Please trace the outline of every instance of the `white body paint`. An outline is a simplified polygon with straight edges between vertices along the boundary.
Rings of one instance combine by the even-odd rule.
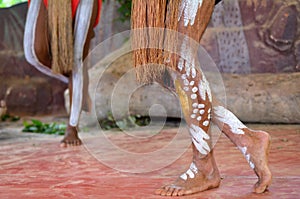
[[[193,108],[197,108],[198,104],[199,103],[193,103],[192,106]]]
[[[182,71],[184,67],[184,59],[183,58],[179,58],[178,67],[179,70]],[[186,79],[186,76],[185,77]]]
[[[205,105],[203,104],[193,103],[192,106],[194,109],[193,108],[193,113],[191,114],[191,118],[193,119],[197,118],[195,119],[200,122],[203,118],[202,117],[204,116],[202,116],[205,112],[204,107],[205,109]],[[203,121],[203,126],[208,126],[209,124],[209,122],[211,118],[211,113],[210,115],[211,110],[209,107],[208,112],[208,116],[207,120]]]
[[[195,55],[195,49],[193,49],[191,43],[194,43],[187,38],[184,38],[181,45],[180,50],[180,57],[178,63],[178,70],[184,74],[181,74],[181,78],[183,82],[185,91],[192,91],[189,95],[192,101],[197,100],[197,101],[201,100],[206,101],[207,95],[211,103],[212,101],[212,97],[208,82],[205,77],[203,72],[199,68],[200,72],[201,78],[198,84],[199,85],[195,85],[196,78],[200,77],[197,73]],[[185,26],[189,25],[187,24],[193,25],[198,9],[202,4],[202,0],[183,0],[180,9],[180,14],[179,21],[183,16]],[[196,148],[201,154],[206,155],[210,152],[210,148],[208,144],[204,139],[210,139],[209,135],[200,127],[192,124],[189,130],[192,136],[192,141]],[[197,118],[196,120],[201,123],[202,117],[201,115],[205,114],[205,105],[194,102],[191,106],[194,108],[190,116],[193,119]],[[193,178],[194,176],[190,169],[186,173],[182,174],[181,178],[185,180],[189,177]],[[209,126],[210,121],[210,113],[208,113],[208,119],[204,118],[203,125],[205,126]],[[202,99],[197,99],[199,95]]]
[[[192,136],[192,141],[195,146],[200,153],[204,155],[206,155],[210,152],[210,148],[208,144],[205,140],[206,138],[206,140],[210,139],[209,135],[202,129],[199,127],[193,124],[192,124],[189,130]]]
[[[42,2],[42,0],[32,0],[28,10],[25,27],[24,34],[24,52],[26,60],[33,66],[41,72],[51,77],[53,77],[62,81],[66,83],[68,83],[68,78],[60,74],[56,74],[52,73],[51,69],[40,62],[35,52],[35,47],[34,49],[35,43],[35,37],[37,21],[40,9],[40,5]]]
[[[70,119],[69,124],[72,126],[77,126],[79,122],[83,99],[83,77],[84,79],[83,70],[82,58],[83,50],[90,23],[92,13],[93,1],[81,1],[78,6],[76,13],[75,27],[74,34],[74,54],[73,77],[73,93],[72,97],[73,101],[70,114]],[[52,73],[51,69],[45,66],[39,61],[35,52],[34,46],[35,38],[35,33],[37,22],[37,18],[39,13],[40,5],[43,2],[40,0],[32,0],[27,15],[24,34],[24,51],[26,59],[31,64],[40,71],[47,75],[58,79],[68,84],[68,79],[62,75]]]
[[[84,92],[83,87],[84,85],[83,62],[82,58],[84,47],[88,32],[93,8],[93,1],[80,1],[76,13],[75,25],[74,30],[74,62],[72,75],[73,89],[72,97],[72,101],[69,124],[75,127],[78,125],[81,111],[82,110],[83,94]]]
[[[180,21],[182,17],[184,21],[184,26],[188,26],[189,24],[192,26],[194,24],[198,9],[202,6],[203,0],[182,0],[182,2],[179,9],[179,16],[178,21]]]
[[[250,160],[250,154],[247,154],[247,147],[238,147],[238,148],[242,153],[246,159],[252,169],[256,168],[255,167],[254,163]]]
[[[191,99],[196,99],[197,98],[197,94],[192,94],[191,97]]]
[[[210,102],[212,102],[212,96],[209,84],[203,72],[199,69],[201,73],[201,80],[200,80],[198,85],[194,87],[195,83],[195,79],[197,76],[197,71],[195,67],[196,63],[196,61],[194,57],[194,50],[190,45],[190,40],[186,38],[184,38],[182,42],[182,44],[180,48],[180,56],[177,68],[178,67],[179,71],[181,71],[185,70],[185,74],[182,74],[181,77],[185,86],[191,86],[192,88],[193,94],[190,95],[191,99],[197,99],[197,95],[196,92],[198,91],[200,95],[200,96],[204,101],[206,100],[206,96],[208,96]],[[188,81],[188,77],[192,77],[192,80]],[[189,89],[184,89],[187,90]]]
[[[179,177],[183,179],[183,180],[187,180],[189,176],[189,178],[194,178],[197,173],[198,173],[198,169],[194,163],[191,163],[190,168],[184,173]]]
[[[205,105],[203,104],[198,104],[198,108],[200,109],[201,108],[205,108]]]
[[[207,120],[203,122],[203,126],[208,126],[209,125],[209,121]]]
[[[184,89],[183,87],[184,91],[188,92],[189,91],[189,87],[184,87]]]
[[[189,82],[186,78],[184,81],[184,85],[187,86],[189,85]]]
[[[195,78],[196,76],[196,69],[193,67],[191,70],[192,74],[192,78]]]
[[[206,100],[206,95],[207,93],[210,102],[212,102],[212,96],[209,84],[203,72],[202,73],[202,78],[200,82],[199,83],[198,88],[199,86],[199,91],[200,95],[203,100]]]
[[[223,107],[221,106],[216,106],[218,107],[214,107],[214,111],[216,118],[217,119],[222,122],[228,125],[231,129],[233,133],[238,134],[244,134],[244,132],[245,131],[241,130],[247,128],[234,114]]]
[[[193,93],[195,93],[199,90],[198,89],[197,87],[193,87],[192,90]]]
[[[191,75],[192,75],[192,78],[195,78],[196,76],[195,61],[194,56],[195,58],[195,48],[194,50],[191,46],[191,41],[192,43],[195,41],[193,41],[189,38],[184,37],[180,49],[180,57],[178,63],[178,68],[181,72],[184,68],[185,70],[185,76],[182,75],[185,79]]]

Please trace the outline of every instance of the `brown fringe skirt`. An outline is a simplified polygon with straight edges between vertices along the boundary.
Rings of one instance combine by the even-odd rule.
[[[194,41],[199,42],[210,20],[214,5],[214,0],[203,0],[202,6],[198,11],[193,25],[184,26],[184,23],[182,19],[179,20],[179,13],[182,0],[132,0],[131,22],[132,32],[131,38],[133,53],[133,61],[136,68],[138,82],[145,83],[149,83],[156,81],[160,82],[167,68],[176,69],[178,56],[171,52],[177,52],[177,48],[180,48],[182,40],[182,35],[188,36],[190,38]]]
[[[74,48],[73,40],[74,40],[73,36],[73,32],[72,23],[73,23],[72,16],[72,8],[71,6],[72,0],[48,0],[48,22],[51,46],[51,67],[54,73],[64,74],[65,75],[69,75],[72,71],[74,52],[73,48]]]

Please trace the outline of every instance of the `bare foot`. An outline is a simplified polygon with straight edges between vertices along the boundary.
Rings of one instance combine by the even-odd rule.
[[[77,128],[69,125],[68,126],[66,130],[65,135],[62,141],[61,142],[60,146],[63,147],[74,146],[78,146],[82,144],[82,143],[78,136]]]
[[[208,154],[207,157],[197,161],[195,161],[191,164],[189,169],[184,173],[173,183],[156,190],[154,194],[165,196],[181,196],[195,193],[200,192],[214,188],[218,187],[220,183],[220,175],[213,158],[212,154]]]
[[[265,192],[268,187],[271,183],[272,179],[272,175],[270,170],[268,166],[268,158],[270,143],[270,138],[269,134],[263,131],[256,131],[249,129],[243,129],[246,135],[250,138],[250,142],[251,143],[247,144],[247,152],[246,153],[250,155],[248,159],[249,162],[251,167],[253,168],[255,172],[258,177],[258,181],[254,186],[254,192],[257,193],[261,193]],[[246,154],[246,158],[247,160],[247,156]]]

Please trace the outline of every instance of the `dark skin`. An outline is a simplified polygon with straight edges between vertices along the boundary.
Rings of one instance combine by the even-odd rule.
[[[204,98],[198,91],[201,89],[205,90],[209,85],[205,81],[200,70],[195,69],[194,76],[189,64],[183,62],[179,66],[177,55],[171,54],[170,57],[174,56],[174,59],[168,59],[167,64],[174,73],[172,76],[175,83],[176,92],[179,98],[186,123],[193,139],[192,145],[193,153],[193,157],[192,162],[186,172],[181,174],[175,181],[156,190],[154,194],[165,196],[181,196],[204,191],[211,189],[216,188],[220,185],[220,175],[214,157],[213,150],[210,145],[210,137],[209,126],[210,122],[214,122],[222,131],[241,151],[246,157],[258,178],[258,182],[254,186],[253,191],[256,193],[263,193],[271,183],[272,175],[268,166],[268,154],[270,143],[270,137],[267,132],[251,130],[241,123],[233,114],[217,101],[209,100],[209,96],[207,92]],[[213,0],[204,0],[198,11],[193,24],[185,24],[182,16],[175,27],[172,22],[177,23],[176,17],[174,18],[171,11],[166,13],[165,27],[177,31],[199,42],[210,20],[215,3]],[[188,49],[187,45],[182,41],[178,40],[183,44],[179,48],[183,47],[183,53],[187,50],[190,56],[193,54],[192,48]],[[149,3],[152,0],[148,0],[146,8],[150,11],[156,10],[156,5]],[[172,10],[175,1],[168,1],[167,10]],[[138,0],[133,0],[133,6],[139,8],[142,1]],[[134,16],[143,17],[147,17],[147,14],[143,16],[139,16],[139,9],[133,10]],[[141,28],[139,23],[134,23],[133,28]],[[221,114],[221,118],[215,116],[224,111],[228,114]],[[152,24],[147,26],[153,27]],[[201,66],[201,59],[199,61]],[[167,17],[172,16],[172,18]]]
[[[47,19],[47,9],[43,3],[41,5],[40,11],[37,22],[35,46],[35,52],[40,62],[47,66],[51,69],[51,53],[50,49],[51,49],[50,45],[51,45],[49,36],[48,32]],[[63,140],[61,142],[61,147],[73,146],[77,146],[82,144],[82,143],[78,135],[78,126],[72,126],[68,124]],[[89,29],[85,43],[83,54],[83,61],[87,57],[89,50],[89,45],[91,40],[95,35],[93,30],[95,22],[96,22],[98,13],[98,1],[94,1],[93,11],[90,25]],[[68,85],[70,94],[70,107],[72,103],[72,92],[73,88],[72,83],[72,74],[63,74],[70,80]],[[87,74],[87,69],[83,71]]]
[[[36,33],[36,37],[35,48],[36,54],[41,63],[42,63],[50,68],[51,66],[51,62],[50,41],[48,33],[48,28],[46,23],[47,21],[47,10],[44,4],[41,4],[41,7],[38,19]],[[81,145],[81,141],[78,135],[78,127],[74,126],[68,125],[63,139],[61,142],[62,147],[72,146],[76,146]],[[93,25],[96,21],[98,8],[98,1],[94,1],[94,8],[92,16],[91,23],[88,33],[84,48],[83,59],[86,58],[89,51],[89,45],[91,40],[94,36]],[[66,74],[65,76],[69,77],[69,81],[68,88],[69,86],[70,106],[72,103],[72,88],[73,90],[72,81],[72,74]],[[219,3],[222,0],[216,0],[215,4]],[[84,72],[88,72],[85,69]]]

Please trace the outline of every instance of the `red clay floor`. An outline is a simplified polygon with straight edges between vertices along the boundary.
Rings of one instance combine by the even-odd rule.
[[[191,158],[191,152],[190,148],[172,164],[152,172],[144,172],[143,167],[151,171],[151,159],[128,160],[126,155],[115,154],[115,151],[105,152],[104,161],[109,164],[106,166],[97,158],[101,156],[101,147],[107,148],[97,141],[98,133],[81,133],[85,144],[79,147],[65,148],[59,148],[60,137],[29,134],[20,133],[20,128],[11,128],[7,127],[0,129],[0,199],[37,198],[73,198],[125,199],[130,198],[143,199],[163,199],[172,197],[164,197],[153,195],[154,190],[164,184],[169,183],[188,168]],[[178,198],[210,198],[214,199],[219,198],[254,198],[267,199],[271,198],[278,199],[300,199],[300,125],[250,125],[250,128],[265,130],[271,134],[272,140],[269,162],[273,177],[273,182],[268,192],[260,195],[252,193],[252,187],[257,180],[255,175],[241,154],[223,134],[215,145],[215,156],[222,178],[220,187],[215,189],[193,195]],[[120,139],[126,137],[119,133],[112,132],[108,136],[121,147],[132,152],[148,153],[153,149],[164,146],[167,140],[177,132],[176,128],[166,129],[154,142],[136,142],[126,138],[126,143]],[[132,165],[136,165],[137,170],[141,169],[142,173],[137,174],[124,172],[111,168],[115,160],[114,155],[119,156],[119,167],[134,171]],[[152,167],[160,167],[160,163],[168,159],[169,155],[157,153],[155,159],[162,160]],[[170,157],[176,153],[181,154],[182,148],[180,140],[177,147],[173,147],[175,153],[169,152]]]

